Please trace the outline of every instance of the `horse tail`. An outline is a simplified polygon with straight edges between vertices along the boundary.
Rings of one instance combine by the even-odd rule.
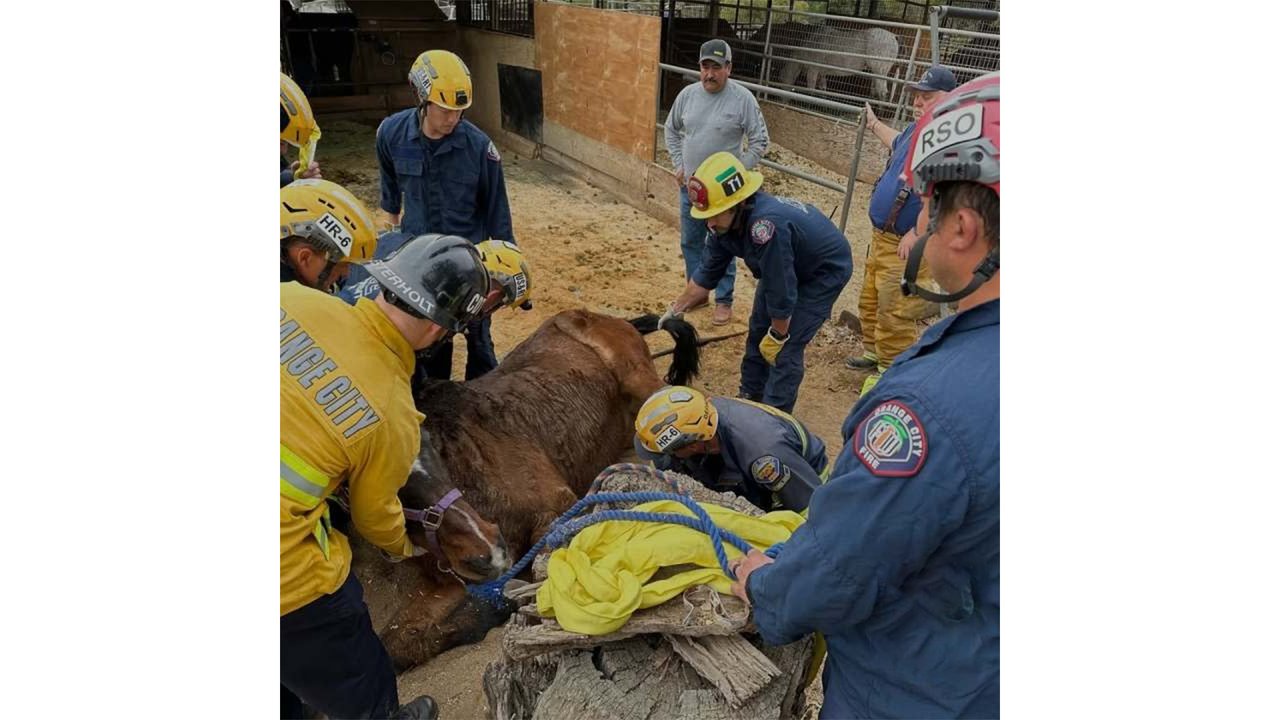
[[[700,355],[697,331],[691,324],[681,319],[670,319],[663,327],[671,336],[676,344],[671,365],[664,379],[669,385],[686,385],[691,379],[699,374]],[[642,335],[647,335],[658,330],[659,315],[647,314],[627,321]]]

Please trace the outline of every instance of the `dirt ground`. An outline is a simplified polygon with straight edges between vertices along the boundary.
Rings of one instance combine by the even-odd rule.
[[[684,287],[678,228],[657,220],[544,160],[519,157],[502,147],[507,186],[516,237],[532,268],[534,311],[503,310],[494,318],[493,337],[500,359],[547,318],[564,309],[583,307],[602,313],[630,317],[647,312],[661,313]],[[840,427],[858,395],[865,373],[847,370],[843,360],[862,349],[856,334],[829,321],[806,349],[806,372],[794,414],[825,441],[832,458],[841,446]],[[499,628],[478,644],[454,649],[400,677],[402,701],[427,692],[441,703],[443,719],[487,717],[481,678],[485,665],[500,655]],[[374,150],[374,124],[326,121],[318,155],[325,178],[344,185],[375,209],[378,201],[378,174]],[[702,374],[694,384],[712,394],[737,395],[744,336],[704,346]],[[870,187],[857,185],[846,234],[853,245],[854,275],[834,307],[835,318],[844,310],[855,314],[870,229],[865,210]],[[685,315],[707,337],[745,329],[756,282],[739,260],[733,323],[724,327],[712,326],[709,307]],[[826,213],[839,206],[843,196],[794,177],[765,169],[765,191],[811,203]],[[838,182],[843,178],[775,145],[768,158]],[[395,589],[371,587],[366,590],[378,629],[386,620],[378,595]],[[673,344],[663,332],[648,337],[651,350],[662,350]],[[460,355],[453,367],[460,375],[464,365]],[[670,202],[679,202],[673,180]],[[666,359],[659,359],[659,370],[665,372]]]

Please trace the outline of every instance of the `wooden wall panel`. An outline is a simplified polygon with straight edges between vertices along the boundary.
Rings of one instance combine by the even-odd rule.
[[[576,6],[539,3],[535,5],[536,46],[539,67],[542,71],[544,111],[546,119],[646,162],[653,158],[658,53],[660,32],[659,18]]]

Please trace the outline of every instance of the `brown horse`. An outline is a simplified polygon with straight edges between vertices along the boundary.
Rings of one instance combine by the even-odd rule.
[[[500,528],[514,563],[544,534],[549,525],[584,493],[594,476],[631,448],[633,420],[642,402],[665,383],[655,370],[642,336],[657,329],[657,316],[649,315],[630,321],[573,309],[553,316],[508,355],[494,371],[466,383],[434,382],[420,388],[414,399],[424,415],[424,456],[436,451],[442,467],[426,469],[446,474],[474,509]],[[493,578],[499,563],[484,564],[482,557],[473,566],[447,568],[433,560],[421,563],[423,587],[406,589],[410,596],[383,633],[383,640],[399,670],[410,668],[455,645],[476,641],[508,615],[468,595],[454,573],[470,581]],[[666,383],[683,384],[697,373],[698,355],[696,331],[681,320],[663,326],[678,343]]]

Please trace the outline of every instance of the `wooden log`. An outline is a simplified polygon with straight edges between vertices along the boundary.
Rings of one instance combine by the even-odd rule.
[[[494,720],[647,720],[651,718],[697,718],[701,720],[781,720],[795,718],[800,707],[798,690],[812,650],[812,641],[808,639],[782,647],[764,647],[761,651],[781,672],[737,709],[730,706],[718,690],[675,653],[665,640],[654,641],[652,637],[631,639],[592,650],[567,651],[551,657],[559,658],[553,681],[544,686],[546,672],[529,667],[538,663],[537,659],[496,664],[485,673],[485,685]],[[531,714],[527,704],[522,704],[522,691],[538,698]],[[524,683],[523,689],[511,688],[501,684]]]
[[[693,718],[700,720],[743,720],[747,719],[780,720],[795,718],[803,711],[803,693],[799,691],[814,645],[809,637],[801,641],[780,647],[762,647],[761,652],[783,672],[764,688],[738,708],[730,707],[718,690],[687,690],[681,693],[679,705],[672,717]]]
[[[531,718],[538,703],[538,696],[552,683],[559,662],[547,663],[530,661],[515,663],[498,661],[487,664],[482,679],[482,683],[491,717],[506,720]]]
[[[679,656],[704,678],[713,684],[732,708],[736,709],[781,674],[781,670],[766,656],[740,635],[720,636],[686,637],[668,634],[664,636]]]
[[[646,720],[650,718],[676,717],[676,695],[680,689],[704,686],[705,682],[666,647],[665,652],[643,639],[637,638],[591,651],[574,651],[563,654],[554,681],[540,695],[532,720]]]
[[[591,647],[615,642],[650,633],[687,636],[722,636],[735,635],[748,627],[749,609],[737,597],[721,595],[708,586],[697,586],[684,591],[679,602],[673,600],[655,607],[637,611],[619,631],[605,635],[593,636],[566,631],[551,618],[542,618],[541,624],[509,625],[503,636],[503,648],[509,658],[520,659],[565,650]],[[525,605],[517,615],[536,616]]]

